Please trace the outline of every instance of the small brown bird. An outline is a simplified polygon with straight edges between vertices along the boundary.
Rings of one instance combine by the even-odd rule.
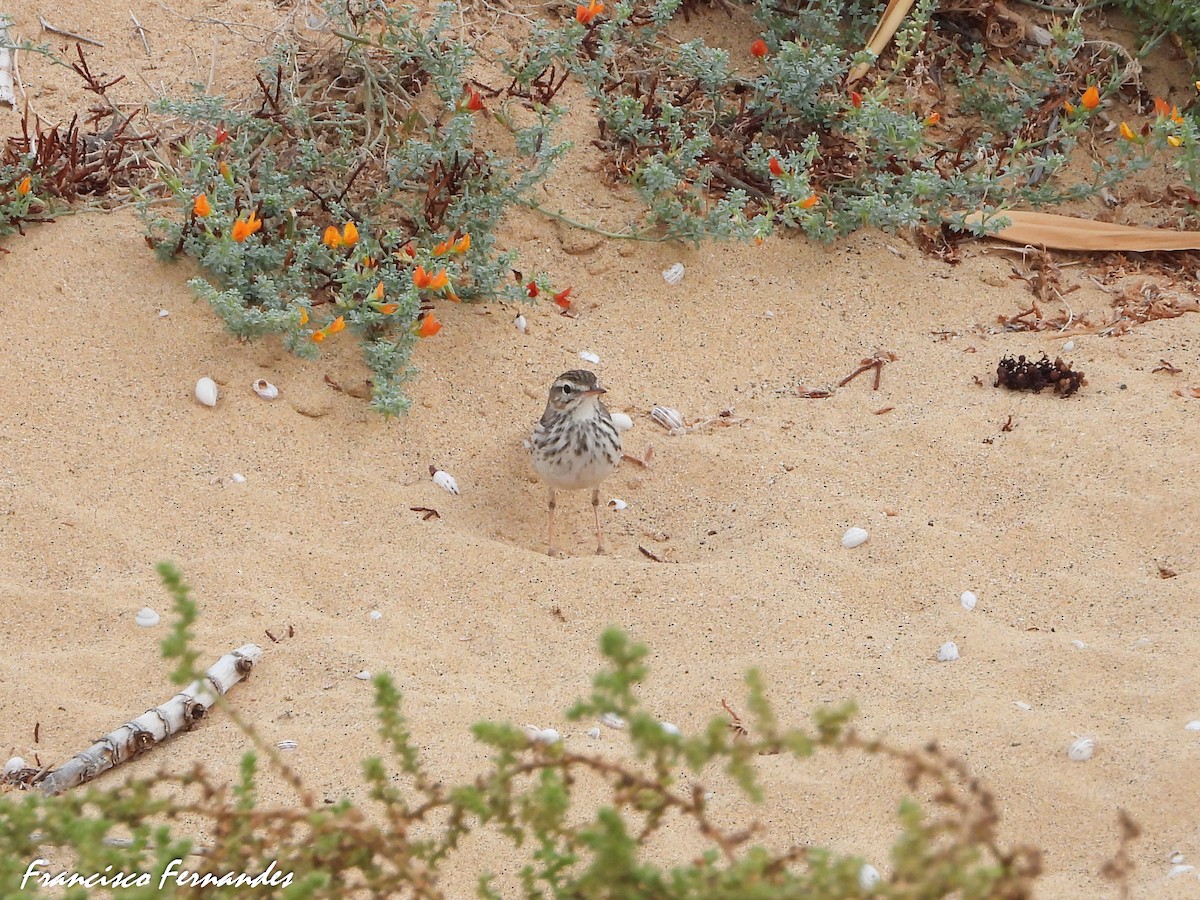
[[[534,470],[548,488],[548,554],[554,557],[558,552],[554,545],[554,517],[557,491],[591,488],[595,518],[598,555],[604,552],[599,507],[599,484],[617,469],[622,457],[622,445],[620,435],[600,397],[606,392],[599,384],[595,374],[585,370],[571,370],[559,376],[550,389],[546,408],[532,435],[531,459]]]

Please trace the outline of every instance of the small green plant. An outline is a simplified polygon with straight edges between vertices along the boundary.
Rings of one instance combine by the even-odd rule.
[[[553,732],[533,734],[509,724],[480,723],[474,738],[492,751],[488,769],[457,785],[444,785],[429,772],[412,740],[393,681],[385,674],[375,677],[378,726],[391,758],[369,758],[363,767],[369,802],[320,804],[282,760],[223,700],[221,704],[296,793],[293,806],[264,806],[258,795],[258,754],[247,754],[236,779],[194,768],[48,798],[34,794],[0,793],[0,891],[6,895],[56,884],[69,899],[89,896],[89,888],[118,885],[123,898],[181,896],[202,888],[204,897],[245,897],[247,879],[255,878],[255,897],[342,897],[361,889],[377,897],[445,897],[440,881],[450,870],[476,872],[478,896],[668,898],[1024,897],[1040,871],[1039,854],[1029,847],[1004,848],[997,838],[998,815],[990,793],[935,747],[909,752],[860,738],[848,727],[852,706],[819,711],[808,729],[780,724],[756,672],[747,676],[750,723],[718,717],[693,736],[663,725],[640,701],[637,688],[648,676],[645,648],[613,628],[600,641],[606,668],[595,677],[591,694],[568,710],[573,722],[617,715],[626,722],[629,747],[619,758],[575,749]],[[931,785],[938,814],[928,817],[912,800],[901,803],[888,874],[878,880],[860,858],[808,846],[780,850],[757,842],[758,826],[728,827],[711,815],[701,778],[730,781],[758,803],[770,801],[755,762],[765,755],[784,755],[799,765],[816,752],[859,752],[901,765],[914,792]],[[177,570],[159,567],[179,618],[162,648],[178,665],[172,680],[183,684],[198,676],[190,631],[197,609]],[[502,837],[515,864],[502,882],[461,849],[478,830]],[[665,828],[689,830],[700,852],[652,849],[654,837]],[[70,876],[95,877],[88,886],[69,883]]]

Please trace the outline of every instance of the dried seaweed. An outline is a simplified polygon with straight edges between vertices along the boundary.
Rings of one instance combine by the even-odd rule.
[[[1009,355],[1002,358],[997,366],[997,375],[994,386],[1003,386],[1013,390],[1030,391],[1038,393],[1050,386],[1055,393],[1065,398],[1070,396],[1086,383],[1084,373],[1071,370],[1069,363],[1065,363],[1057,357],[1052,364],[1044,353],[1040,361],[1030,361],[1022,354],[1015,359]]]

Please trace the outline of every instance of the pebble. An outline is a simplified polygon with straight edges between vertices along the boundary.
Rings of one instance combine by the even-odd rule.
[[[1072,352],[1075,348],[1075,343],[1073,339],[1067,341],[1063,344],[1062,348],[1064,352]]]
[[[1191,865],[1177,864],[1170,869],[1168,873],[1168,878],[1174,878],[1180,875],[1187,874],[1194,871],[1195,867]]]
[[[1014,701],[1013,704],[1015,706],[1019,709],[1023,711],[1029,711],[1032,709],[1031,705],[1022,701]]]
[[[607,504],[609,508],[619,511],[627,509],[628,504],[623,499],[617,498],[611,498]]]
[[[968,611],[972,611],[976,606],[978,599],[976,594],[971,591],[964,591],[961,596],[961,603],[963,608]]]
[[[525,334],[527,331],[527,321],[523,314],[518,314],[514,320],[514,325],[521,334]]]
[[[630,430],[633,426],[633,422],[630,416],[624,413],[618,412],[614,412],[610,414],[613,424],[619,432],[624,432]]]
[[[548,745],[557,743],[561,740],[561,736],[559,732],[552,728],[546,728],[544,729],[535,729],[530,736],[534,742],[540,743]]]
[[[143,607],[136,615],[135,621],[138,626],[143,627],[152,627],[158,624],[161,620],[160,616],[154,609],[147,607]]]
[[[605,726],[614,729],[621,729],[625,728],[626,724],[625,720],[614,712],[606,712],[599,717],[600,723]]]
[[[586,732],[588,737],[595,739],[599,739],[601,735],[601,729],[597,727],[592,727]]]
[[[238,484],[242,484],[246,483],[246,476],[240,473],[235,472],[230,476],[232,482]]]
[[[955,642],[949,641],[940,646],[937,652],[937,658],[939,662],[944,662],[959,660],[959,650]]]
[[[371,676],[371,672],[367,670],[363,670],[356,674],[355,678],[359,680],[370,680]]]
[[[1072,743],[1068,752],[1069,758],[1073,761],[1086,761],[1092,758],[1094,751],[1095,743],[1093,739],[1088,737],[1081,737]]]
[[[252,388],[259,397],[265,400],[271,400],[276,399],[279,395],[279,391],[277,387],[265,379],[259,379],[252,383]]]
[[[1200,719],[1190,721],[1184,726],[1185,730],[1192,731],[1200,731]]]
[[[600,357],[592,351],[582,351],[578,356],[585,361],[594,364],[600,364]]]
[[[214,380],[209,377],[202,377],[197,382],[195,388],[195,394],[197,401],[206,406],[214,408],[217,403],[219,393],[218,388]]]
[[[671,266],[662,272],[663,279],[670,285],[678,285],[683,279],[685,272],[685,266],[681,263],[676,263]]]
[[[863,528],[855,526],[848,529],[842,537],[842,546],[848,549],[853,549],[865,543],[869,538],[869,534],[867,530]]]
[[[460,491],[456,481],[453,476],[442,470],[431,467],[433,470],[431,473],[434,483],[453,495],[460,495]]]
[[[383,617],[382,611],[376,610],[372,610],[369,615],[371,621],[376,622],[380,621]]]
[[[680,736],[681,732],[679,728],[672,723],[664,721],[660,723],[661,730],[666,734],[670,736]]]
[[[858,877],[858,881],[861,889],[865,891],[870,891],[878,884],[881,879],[880,873],[874,866],[864,863],[860,869]]]
[[[165,309],[160,309],[158,312],[158,317],[163,318],[168,317],[170,314],[169,310]]]
[[[22,757],[14,756],[8,760],[0,771],[0,776],[5,777],[11,776],[16,774],[27,767],[26,761]]]
[[[1180,851],[1173,851],[1169,858],[1169,862],[1173,864],[1181,864],[1185,858],[1183,853]]]
[[[1077,639],[1072,640],[1072,645],[1076,648],[1081,650],[1087,649],[1087,645],[1084,641]]]

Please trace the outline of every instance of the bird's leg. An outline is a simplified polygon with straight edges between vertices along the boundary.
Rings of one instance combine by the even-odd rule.
[[[558,555],[558,551],[554,545],[554,516],[556,505],[556,494],[554,489],[548,487],[548,555],[553,557]]]
[[[599,495],[599,488],[594,488],[592,496],[592,503],[595,515],[596,532],[597,540],[597,548],[596,553],[599,555],[604,553],[603,539],[600,514],[599,509],[600,502]]]

